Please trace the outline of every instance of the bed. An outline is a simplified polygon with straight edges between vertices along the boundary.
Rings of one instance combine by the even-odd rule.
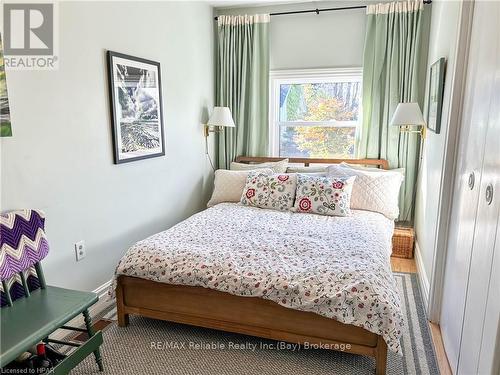
[[[371,356],[376,359],[376,374],[385,374],[387,349],[400,353],[399,340],[404,322],[401,310],[401,303],[390,267],[391,242],[394,223],[379,213],[354,210],[351,217],[334,217],[267,210],[230,203],[221,203],[189,218],[166,231],[156,234],[132,246],[120,261],[116,273],[116,298],[119,327],[128,325],[128,315],[132,314],[289,342]],[[335,163],[330,159],[290,159],[291,163]],[[358,164],[371,164],[386,167],[385,160],[358,160]],[[263,162],[272,158],[237,158],[239,162]]]

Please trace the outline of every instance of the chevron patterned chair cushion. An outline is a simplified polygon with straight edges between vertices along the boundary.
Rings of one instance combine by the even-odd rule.
[[[48,253],[49,249],[49,245],[44,231],[45,217],[43,212],[36,210],[19,210],[6,213],[0,215],[0,280],[8,280],[13,276],[19,273],[27,270],[43,259]]]

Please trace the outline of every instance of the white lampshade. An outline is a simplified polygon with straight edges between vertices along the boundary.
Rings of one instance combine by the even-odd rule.
[[[227,107],[214,107],[214,108],[213,112],[208,121],[207,125],[212,126],[235,127],[235,124],[232,117],[230,109]]]
[[[417,125],[425,126],[425,122],[421,111],[418,103],[399,103],[396,109],[392,118],[391,125],[396,126],[409,126],[407,125],[419,126]]]

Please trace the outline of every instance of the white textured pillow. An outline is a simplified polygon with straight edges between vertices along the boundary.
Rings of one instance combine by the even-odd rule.
[[[221,169],[215,171],[214,186],[214,190],[211,198],[206,207],[211,207],[219,203],[226,202],[239,202],[241,198],[243,190],[245,186],[248,174],[252,171],[249,170],[245,171],[233,171]],[[258,171],[267,174],[272,174],[273,172],[270,168],[260,169]]]
[[[288,166],[286,173],[299,173],[312,175],[316,175],[320,176],[321,175],[326,176],[328,166]]]
[[[268,162],[256,164],[249,164],[233,162],[231,163],[230,168],[232,170],[254,170],[259,169],[268,168],[272,169],[274,173],[285,173],[288,165],[289,159],[285,159],[275,162]]]
[[[357,176],[352,190],[351,203],[351,208],[378,212],[384,215],[391,220],[395,220],[399,214],[399,208],[398,204],[400,187],[404,177],[401,172],[386,171],[382,173],[378,170],[372,171],[367,170],[355,169],[345,165],[331,165],[328,169],[328,175],[333,177],[344,178]]]
[[[404,179],[405,172],[405,168],[390,169],[390,170],[375,168],[377,167],[368,167],[360,165],[351,164],[344,162],[343,161],[340,165],[348,167],[353,169],[365,171],[376,172],[384,173],[387,172],[398,172],[402,174]]]

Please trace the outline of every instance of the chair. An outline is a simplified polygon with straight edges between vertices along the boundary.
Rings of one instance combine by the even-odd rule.
[[[7,365],[21,354],[40,342],[68,345],[77,348],[53,368],[53,374],[66,374],[91,353],[94,354],[99,370],[104,371],[99,347],[103,342],[102,333],[93,331],[92,323],[88,309],[99,300],[95,293],[71,290],[46,285],[40,261],[48,254],[49,246],[44,230],[45,216],[40,210],[21,210],[0,215],[0,270],[2,307],[0,311],[1,326],[0,353],[0,369]],[[83,344],[52,339],[48,336],[58,329],[87,333],[89,338]],[[83,313],[85,328],[73,327],[66,325],[70,320]]]

